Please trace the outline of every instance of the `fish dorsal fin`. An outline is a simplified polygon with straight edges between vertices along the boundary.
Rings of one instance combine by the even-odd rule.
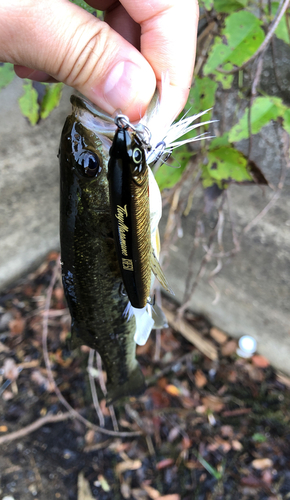
[[[151,260],[151,269],[153,273],[156,277],[164,289],[168,291],[170,294],[175,295],[173,291],[169,285],[167,280],[162,270],[158,260],[154,252],[153,248],[152,247]]]

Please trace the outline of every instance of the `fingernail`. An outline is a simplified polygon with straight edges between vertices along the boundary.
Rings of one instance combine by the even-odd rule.
[[[120,62],[111,70],[104,86],[104,96],[109,105],[111,105],[114,110],[119,108],[122,109],[126,109],[134,99],[137,91],[140,92],[140,85],[144,86],[144,77],[143,73],[139,67],[133,63],[127,61],[123,62]]]

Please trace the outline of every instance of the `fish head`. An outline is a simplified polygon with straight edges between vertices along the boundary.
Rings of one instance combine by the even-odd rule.
[[[116,127],[113,119],[84,99],[75,95],[71,96],[72,108],[72,113],[67,119],[65,123],[62,135],[60,149],[60,162],[61,166],[62,180],[70,190],[70,194],[75,198],[74,193],[77,193],[77,203],[81,202],[91,210],[98,211],[105,211],[109,210],[108,188],[108,178],[107,180],[109,152]]]

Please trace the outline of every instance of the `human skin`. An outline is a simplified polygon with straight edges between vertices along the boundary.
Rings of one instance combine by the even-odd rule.
[[[133,120],[139,119],[145,111],[157,85],[160,89],[162,75],[168,74],[170,83],[172,120],[181,111],[187,99],[191,81],[195,57],[198,16],[198,7],[197,0],[116,0],[87,0],[88,4],[97,9],[105,11],[105,22],[101,21],[68,0],[0,0],[0,61],[14,63],[16,75],[22,78],[50,82],[61,81],[77,90],[108,113],[112,113],[119,108]]]

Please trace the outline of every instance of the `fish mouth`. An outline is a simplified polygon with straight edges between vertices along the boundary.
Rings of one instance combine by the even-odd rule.
[[[75,95],[71,95],[70,99],[72,106],[72,111],[78,121],[84,126],[97,135],[101,140],[102,136],[112,140],[114,136],[116,130],[116,126],[114,120],[110,115],[106,113],[96,106],[89,101],[81,97]]]

